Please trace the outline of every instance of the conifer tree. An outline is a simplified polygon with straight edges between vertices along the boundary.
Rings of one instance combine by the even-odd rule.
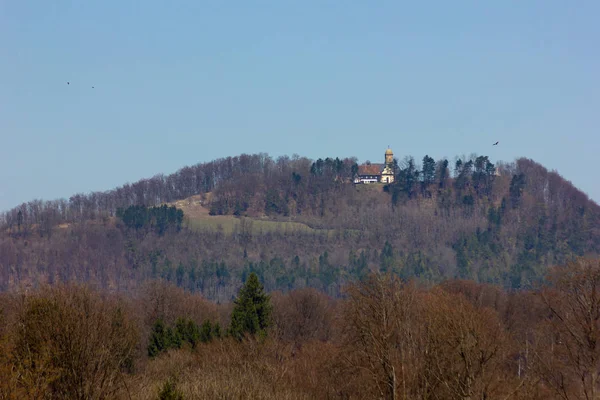
[[[200,339],[200,331],[198,326],[193,320],[189,319],[182,318],[178,318],[176,322],[175,331],[175,337],[179,337],[182,343],[189,343],[193,349],[195,348]]]
[[[252,335],[258,334],[261,335],[266,335],[266,329],[271,325],[271,319],[272,307],[270,301],[270,296],[265,293],[263,285],[259,282],[258,277],[254,272],[251,272],[244,286],[240,290],[238,296],[234,302],[235,306],[232,312],[231,323],[229,330],[230,335],[240,340],[247,334]]]
[[[200,330],[199,337],[201,342],[206,343],[211,341],[213,336],[213,331],[212,333],[213,328],[211,324],[210,320],[205,320],[205,321],[202,325]]]
[[[220,324],[217,322],[215,322],[212,327],[212,335],[213,337],[218,339],[222,337],[223,334],[222,331]]]
[[[430,185],[435,181],[435,169],[436,167],[435,160],[427,155],[423,158],[422,173],[421,172],[422,178],[423,187],[426,188]]]
[[[395,263],[394,252],[391,244],[386,240],[386,241],[380,255],[380,271],[383,273],[387,273],[394,272]]]
[[[172,348],[182,348],[182,336],[177,328],[174,330],[170,327],[166,325],[162,319],[158,319],[154,324],[152,330],[149,342],[147,349],[149,357],[154,357],[162,352]]]
[[[154,357],[171,346],[170,336],[168,333],[168,329],[164,322],[159,318],[154,324],[148,346],[148,353],[149,357]]]

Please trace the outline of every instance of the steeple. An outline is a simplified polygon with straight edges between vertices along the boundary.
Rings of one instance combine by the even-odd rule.
[[[390,184],[394,182],[394,169],[393,171],[394,160],[393,151],[388,147],[384,156],[385,162],[385,166],[382,172],[381,182]]]
[[[393,152],[388,145],[388,149],[385,152],[385,165],[391,167],[393,164]]]

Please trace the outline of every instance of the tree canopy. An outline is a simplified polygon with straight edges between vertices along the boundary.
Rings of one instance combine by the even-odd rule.
[[[266,335],[268,329],[271,324],[271,319],[272,307],[270,301],[270,296],[265,293],[263,285],[259,282],[258,277],[253,271],[243,286],[234,302],[234,308],[231,317],[231,323],[229,329],[229,334],[237,339],[241,339],[246,335]]]

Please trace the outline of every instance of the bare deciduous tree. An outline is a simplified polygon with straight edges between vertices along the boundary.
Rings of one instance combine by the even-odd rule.
[[[344,340],[348,365],[359,373],[362,371],[367,373],[378,392],[383,398],[394,399],[398,398],[398,389],[402,389],[402,397],[406,399],[410,368],[406,366],[412,353],[409,347],[415,333],[410,326],[416,311],[416,290],[410,285],[405,285],[397,278],[390,275],[372,275],[365,281],[350,287],[348,291],[349,298],[344,311]]]
[[[134,353],[138,340],[136,327],[132,324],[127,311],[121,303],[104,298],[99,295],[84,288],[72,286],[48,289],[37,294],[25,297],[19,314],[18,323],[12,355],[23,397],[29,398],[86,399],[111,399],[122,388],[123,382],[122,374],[133,366]]]
[[[546,307],[547,316],[540,325],[536,355],[535,370],[545,382],[563,399],[584,399],[588,400],[599,399],[600,392],[600,261],[579,259],[568,263],[566,268],[556,268],[550,278],[551,286],[541,291],[540,295]]]

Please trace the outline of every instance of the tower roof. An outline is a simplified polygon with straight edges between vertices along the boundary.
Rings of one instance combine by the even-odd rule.
[[[393,151],[389,148],[385,151],[385,155],[393,155]]]

